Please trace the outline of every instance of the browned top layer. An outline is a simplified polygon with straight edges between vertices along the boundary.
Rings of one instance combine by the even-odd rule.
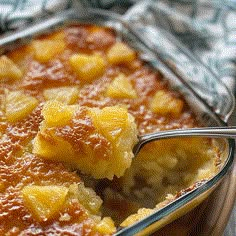
[[[169,115],[164,116],[151,112],[148,105],[150,100],[158,89],[169,90],[167,82],[163,80],[161,75],[151,69],[138,59],[128,64],[108,65],[103,75],[89,84],[82,83],[71,68],[68,62],[70,56],[79,52],[87,53],[96,52],[104,54],[107,50],[117,39],[112,29],[87,25],[71,25],[60,31],[48,36],[42,36],[38,39],[48,39],[56,37],[64,32],[66,45],[66,49],[47,63],[41,63],[34,58],[30,45],[24,46],[6,55],[23,70],[23,79],[16,81],[1,81],[1,94],[6,88],[11,91],[22,90],[27,94],[36,97],[41,103],[27,118],[15,123],[8,123],[2,114],[0,118],[0,132],[5,135],[0,142],[0,178],[1,183],[0,198],[0,234],[3,235],[10,230],[13,236],[24,230],[29,234],[33,228],[48,233],[65,232],[72,235],[85,234],[95,234],[88,216],[78,203],[71,204],[63,211],[71,213],[71,220],[65,223],[59,222],[57,215],[54,220],[40,225],[25,208],[20,193],[22,187],[29,184],[62,184],[67,187],[72,183],[80,183],[80,178],[74,173],[69,172],[62,164],[43,160],[31,154],[31,141],[37,133],[42,119],[41,112],[42,103],[44,99],[42,93],[45,88],[57,87],[68,85],[78,85],[80,89],[77,103],[84,106],[100,108],[117,104],[126,104],[130,113],[134,116],[139,130],[141,134],[159,130],[195,126],[195,120],[186,104],[180,116],[176,117]],[[138,95],[136,99],[118,99],[105,96],[104,92],[107,86],[120,72],[128,76]],[[81,125],[78,118],[68,130],[61,130],[61,134],[70,142],[83,142],[83,138],[90,129],[89,123]],[[169,92],[175,97],[181,96],[174,92]]]

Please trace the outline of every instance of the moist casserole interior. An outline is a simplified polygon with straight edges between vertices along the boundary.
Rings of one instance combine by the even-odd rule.
[[[147,144],[133,161],[132,148],[137,141],[137,134],[143,134],[165,130],[201,126],[181,94],[171,89],[168,83],[159,72],[146,65],[139,57],[138,53],[126,43],[119,40],[112,29],[102,26],[74,24],[52,33],[35,38],[31,42],[0,57],[0,221],[0,235],[58,234],[77,235],[102,235],[115,233],[118,226],[125,227],[130,225],[171,201],[187,189],[193,188],[197,183],[205,181],[217,172],[221,162],[219,149],[213,139],[199,138],[170,139]]]

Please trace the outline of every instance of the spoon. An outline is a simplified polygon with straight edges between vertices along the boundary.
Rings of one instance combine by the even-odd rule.
[[[135,157],[139,152],[142,147],[147,143],[157,140],[170,138],[196,136],[206,137],[219,138],[236,138],[236,127],[206,127],[204,128],[197,128],[181,129],[164,131],[147,134],[138,136],[138,143],[134,146],[133,151]]]

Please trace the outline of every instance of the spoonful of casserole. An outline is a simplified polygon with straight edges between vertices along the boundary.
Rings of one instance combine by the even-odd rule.
[[[41,124],[40,130],[33,142],[33,153],[45,159],[63,162],[73,169],[77,169],[96,178],[105,178],[112,179],[115,175],[119,177],[123,175],[126,169],[130,167],[133,156],[132,150],[134,146],[138,141],[137,136],[138,134],[136,125],[133,116],[128,113],[127,108],[119,106],[106,107],[102,109],[96,108],[83,107],[78,105],[66,105],[55,100],[46,102],[42,110],[42,114],[44,119]]]
[[[45,102],[42,113],[44,119],[41,124],[40,130],[33,142],[33,153],[45,159],[63,162],[73,169],[77,169],[96,178],[105,178],[112,179],[115,174],[118,178],[123,175],[126,169],[130,167],[133,157],[137,155],[143,145],[149,142],[161,139],[179,137],[195,136],[222,137],[231,138],[236,137],[236,128],[221,127],[213,128],[199,128],[180,130],[172,130],[159,132],[138,136],[138,132],[134,118],[128,111],[126,107],[120,106],[113,106],[102,108],[103,109],[85,107],[77,105],[66,105],[55,100]]]

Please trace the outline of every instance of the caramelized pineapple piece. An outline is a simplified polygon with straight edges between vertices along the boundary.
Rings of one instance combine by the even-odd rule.
[[[137,213],[131,215],[124,220],[120,225],[122,227],[127,227],[146,217],[152,214],[153,212],[154,214],[155,209],[144,208],[140,208]]]
[[[113,64],[128,63],[132,62],[136,57],[135,51],[130,48],[130,47],[125,44],[121,42],[116,42],[109,50],[107,54],[108,61]]]
[[[95,79],[102,75],[104,73],[106,64],[104,58],[98,54],[91,55],[81,54],[77,54],[70,57],[69,61],[72,68],[78,75],[80,80],[86,82],[90,82]]]
[[[104,162],[96,163],[97,167],[96,170],[90,163],[91,161],[87,162],[85,167],[88,174],[92,174],[96,178],[105,178],[112,179],[115,174],[118,177],[122,176],[127,168],[131,165],[131,162],[133,157],[133,153],[132,151],[133,147],[137,141],[137,128],[133,117],[128,113],[126,108],[116,106],[112,107],[106,107],[102,109],[92,108],[90,109],[89,113],[92,119],[94,125],[98,131],[100,133],[110,141],[112,145],[112,153],[108,160]]]
[[[98,130],[106,137],[111,141],[115,141],[128,126],[129,125],[128,120],[128,114],[127,109],[122,107],[115,106],[113,107],[106,107],[101,110],[100,109],[92,108],[90,111],[90,113],[93,123]]]
[[[67,188],[63,186],[56,186],[52,185],[54,186],[27,186],[22,189],[22,194],[25,205],[36,219],[36,220],[40,222],[44,222],[49,220],[57,214],[58,214],[66,200],[66,197],[68,193],[68,188]]]
[[[24,94],[23,92],[19,91],[16,91],[12,92],[8,92],[6,95],[6,117],[9,122],[15,122],[20,120],[24,118],[32,112],[34,108],[38,105],[38,100],[35,98]]]
[[[22,71],[21,71],[15,63],[6,56],[4,55],[0,57],[0,81],[4,79],[11,79],[15,80],[20,79],[23,75]]]
[[[69,124],[75,112],[78,108],[74,105],[66,105],[62,103],[55,100],[50,101],[46,102],[42,110],[42,114],[45,120],[41,124],[40,131],[35,138],[33,142],[33,153],[42,157],[46,159],[66,162],[73,163],[75,154],[73,149],[69,142],[55,135],[55,130],[51,129],[54,127],[59,127],[64,126]]]
[[[96,229],[99,233],[104,234],[112,234],[116,232],[116,228],[113,221],[110,217],[105,217],[96,225]]]
[[[69,86],[65,87],[53,88],[44,90],[43,94],[45,99],[48,100],[56,100],[65,104],[71,104],[75,103],[75,102],[78,97],[78,95],[79,91],[77,87],[73,86]]]
[[[86,187],[85,188],[84,183],[80,182],[79,184],[74,184],[70,185],[69,189],[69,193],[72,198],[77,198],[79,201],[90,213],[95,214],[99,214],[99,211],[101,207],[103,201],[102,200],[99,196],[96,195],[95,191],[91,188]]]
[[[170,114],[177,117],[178,116],[180,115],[183,108],[183,101],[177,98],[172,97],[172,96],[163,90],[159,90],[154,96],[150,104],[150,107],[153,112],[158,113],[162,115],[165,115]]]
[[[108,87],[106,91],[106,95],[110,97],[117,98],[136,98],[137,96],[136,92],[133,87],[130,81],[126,78],[124,74],[121,74],[117,76]]]
[[[50,126],[62,126],[68,124],[72,118],[75,112],[76,108],[76,106],[69,106],[62,103],[56,100],[53,100],[46,102],[42,110],[42,114],[44,118],[47,125]]]
[[[60,161],[68,163],[72,163],[75,161],[74,158],[75,154],[73,148],[70,144],[70,143],[63,139],[58,137],[53,133],[45,133],[43,127],[41,127],[41,132],[37,134],[37,135],[33,141],[33,151],[32,149],[33,154],[39,155],[41,157],[48,160]]]
[[[37,60],[40,62],[45,63],[52,59],[55,56],[58,54],[62,53],[65,48],[65,42],[62,40],[35,40],[32,42],[32,46],[36,60]]]

